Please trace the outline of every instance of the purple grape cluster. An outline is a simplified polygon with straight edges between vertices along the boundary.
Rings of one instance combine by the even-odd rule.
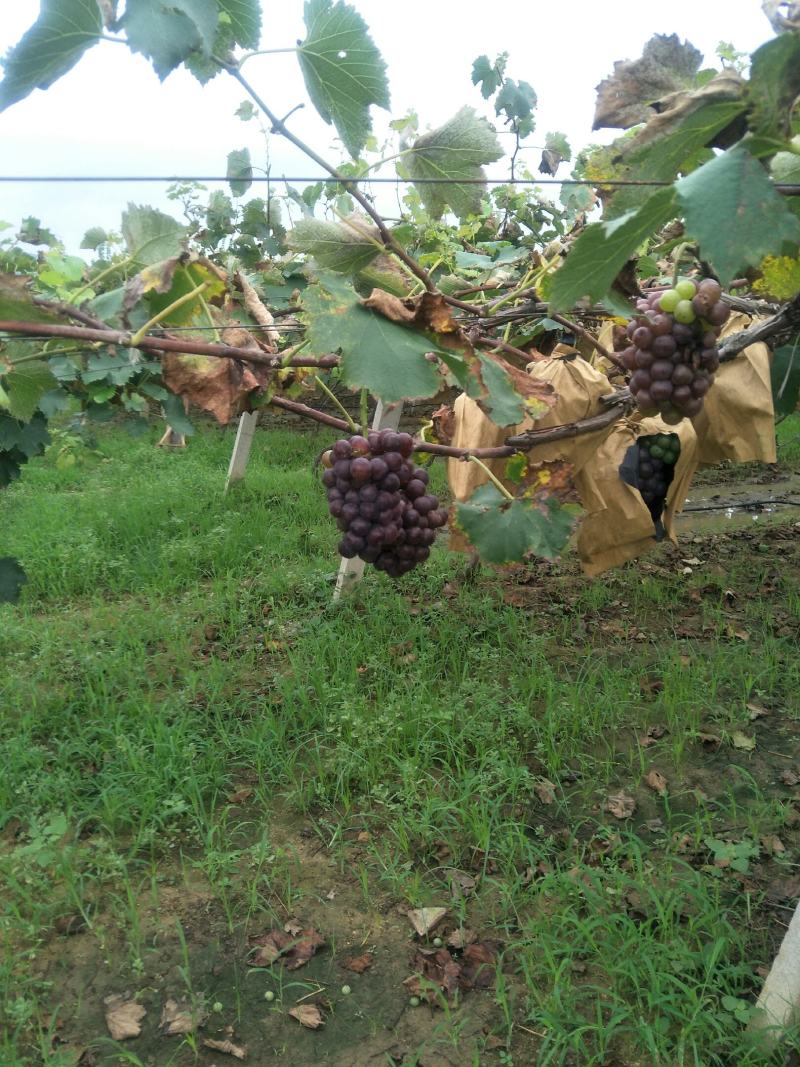
[[[427,491],[428,473],[411,462],[413,439],[409,434],[389,429],[339,440],[321,457],[324,468],[323,483],[326,487],[330,513],[344,534],[338,546],[340,554],[346,558],[359,557],[395,579],[428,559],[438,529],[447,523],[447,512],[440,507],[438,498]]]
[[[717,341],[720,330],[730,314],[729,306],[722,301],[722,287],[713,279],[704,279],[697,284],[690,279],[682,279],[671,289],[654,293],[637,301],[637,314],[627,326],[628,345],[621,354],[622,363],[632,374],[629,386],[640,410],[648,415],[658,411],[666,422],[675,425],[685,416],[692,417],[698,415],[719,364]]]
[[[639,490],[654,519],[660,517],[669,486],[672,481],[676,464],[680,454],[680,440],[676,434],[657,434],[639,438],[638,464]]]

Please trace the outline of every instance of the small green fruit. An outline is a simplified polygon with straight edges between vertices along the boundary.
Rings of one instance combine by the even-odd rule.
[[[443,943],[442,938],[437,936],[433,940],[433,945],[437,948],[442,947]]]
[[[696,321],[696,314],[693,308],[690,300],[681,300],[675,308],[674,313],[675,320],[680,323],[688,325]]]
[[[345,996],[350,995],[352,991],[350,985],[343,985],[341,988],[341,994]]]
[[[223,1010],[223,1004],[218,1001],[213,1004],[212,1009],[213,1013],[221,1013]]]
[[[420,998],[416,996],[412,996],[409,1000],[410,1007],[418,1007],[420,1004]]]
[[[271,990],[267,990],[264,994],[264,999],[269,1002],[272,1002],[275,998],[275,993]]]
[[[675,286],[675,290],[682,299],[691,301],[691,299],[696,295],[696,285],[692,280],[684,278],[679,280]]]
[[[666,313],[672,313],[682,298],[676,289],[668,289],[660,296],[659,305],[660,310]]]

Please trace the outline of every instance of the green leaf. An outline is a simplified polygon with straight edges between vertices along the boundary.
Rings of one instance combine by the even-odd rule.
[[[308,218],[299,221],[290,234],[288,244],[293,250],[313,255],[318,264],[324,268],[348,274],[353,274],[364,268],[380,254],[381,249],[374,239],[370,241],[356,226]]]
[[[54,315],[41,308],[36,307],[32,302],[32,295],[28,288],[32,279],[19,275],[0,274],[0,318],[4,319],[40,322],[53,322],[58,321]]]
[[[186,228],[170,216],[150,206],[129,204],[122,216],[122,232],[131,258],[137,265],[148,266],[178,256],[183,252],[187,234]]]
[[[587,295],[592,301],[599,301],[606,297],[617,274],[628,258],[646,238],[653,234],[676,214],[674,188],[660,188],[640,208],[612,221],[593,223],[587,227],[572,247],[562,267],[558,269],[553,277],[550,295],[551,311],[571,309],[577,301]]]
[[[92,353],[88,358],[86,368],[82,375],[82,380],[87,384],[106,380],[116,386],[123,386],[139,371],[139,362],[138,353],[133,350],[127,349],[124,354]],[[130,357],[132,350],[137,358],[133,361]]]
[[[794,343],[781,346],[774,351],[773,360],[771,366],[771,375],[774,409],[776,415],[790,415],[797,409],[800,392],[800,337]]]
[[[119,26],[124,29],[131,49],[148,57],[161,81],[196,50],[208,57],[213,49],[218,24],[219,10],[216,0],[127,0],[125,12]]]
[[[102,227],[91,227],[83,236],[80,246],[82,248],[96,251],[102,245],[108,243],[109,239],[108,233]]]
[[[17,560],[12,557],[1,557],[0,562],[0,603],[16,603],[19,599],[22,586],[27,582],[27,576]]]
[[[748,122],[750,130],[758,135],[781,139],[789,134],[792,108],[800,92],[800,38],[796,34],[784,33],[764,44],[753,53],[748,88],[748,96],[751,106]]]
[[[175,432],[184,436],[192,436],[196,431],[187,417],[181,397],[170,392],[163,401],[164,414],[168,424]]]
[[[560,504],[555,498],[548,499],[544,506],[529,500],[517,499],[510,501],[491,483],[482,486],[474,493],[469,502],[456,504],[456,520],[482,559],[497,564],[520,560],[529,552],[550,559],[559,555],[566,545],[576,520],[575,509]]]
[[[798,151],[783,151],[778,153],[773,157],[770,168],[772,175],[776,182],[783,183],[800,184],[800,136],[794,137],[792,143]]]
[[[488,99],[502,84],[508,57],[508,53],[502,53],[492,65],[487,56],[483,54],[474,60],[471,75],[473,85],[480,85],[481,93],[484,99]]]
[[[325,122],[334,125],[346,148],[353,157],[357,157],[372,129],[369,107],[374,104],[388,109],[390,103],[385,63],[369,35],[367,25],[355,9],[341,0],[306,0],[304,14],[308,35],[298,49],[298,58],[308,92],[315,107]]]
[[[21,423],[15,447],[29,459],[43,454],[50,441],[50,437],[47,426],[47,419],[41,414],[37,412],[28,423]]]
[[[17,234],[17,239],[25,243],[37,245],[46,245],[51,246],[58,243],[58,238],[49,230],[43,227],[39,219],[32,216],[23,219],[20,229]]]
[[[244,195],[251,186],[253,173],[249,150],[245,148],[240,150],[234,150],[229,153],[227,159],[227,169],[226,173],[233,196],[238,197]]]
[[[3,60],[4,77],[0,85],[0,111],[28,96],[34,89],[46,89],[73,67],[85,51],[97,41],[103,27],[100,8],[96,0],[42,0],[38,19]]]
[[[499,116],[504,113],[507,120],[521,137],[526,137],[533,131],[535,124],[533,118],[533,114],[537,101],[537,96],[532,86],[526,81],[515,81],[511,79],[506,79],[495,101],[495,113]]]
[[[29,423],[37,408],[39,400],[45,393],[57,387],[58,382],[45,361],[35,360],[14,367],[4,378],[4,385],[9,397],[8,411],[15,418]]]
[[[800,221],[790,213],[761,164],[742,147],[736,146],[712,160],[676,184],[677,195],[685,220],[687,234],[698,241],[703,258],[712,263],[723,286],[731,281],[742,268],[759,264],[767,254],[781,254],[785,243],[796,244],[800,239]]]
[[[308,325],[307,335],[312,353],[322,354],[341,349],[343,378],[349,386],[366,388],[386,403],[412,397],[424,398],[434,395],[442,385],[437,365],[424,357],[436,347],[421,333],[394,323],[382,315],[363,306],[351,286],[336,275],[326,275],[304,292],[303,303]]]
[[[234,43],[243,48],[252,49],[257,49],[260,43],[261,27],[261,8],[259,0],[218,0],[220,12],[223,19],[227,16]]]
[[[489,357],[481,353],[477,353],[481,368],[481,375],[488,394],[482,403],[493,421],[502,427],[519,424],[526,414],[522,399],[514,389],[510,379],[503,367]]]
[[[482,198],[486,193],[484,165],[501,158],[503,153],[495,132],[486,120],[479,117],[471,107],[464,107],[450,120],[442,126],[419,137],[403,158],[411,181],[420,183],[418,192],[427,210],[436,218],[444,214],[448,206],[461,218],[471,213],[479,213]],[[423,184],[430,179],[453,179],[441,184]],[[466,180],[477,184],[458,184]]]

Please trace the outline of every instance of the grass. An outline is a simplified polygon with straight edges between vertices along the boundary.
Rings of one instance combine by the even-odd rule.
[[[453,917],[503,946],[492,990],[414,1023],[393,1063],[410,1066],[453,1046],[456,1064],[763,1064],[779,1062],[751,1043],[745,1024],[794,902],[786,888],[796,870],[800,797],[779,778],[800,755],[798,546],[795,529],[785,524],[711,535],[590,581],[569,560],[465,577],[463,559],[437,548],[428,565],[396,586],[372,574],[346,604],[330,603],[335,537],[311,463],[329,435],[288,430],[259,431],[245,484],[221,496],[232,435],[208,427],[182,452],[165,452],[116,428],[100,434],[98,458],[61,471],[48,458],[33,463],[3,501],[0,553],[19,556],[31,578],[20,608],[0,607],[0,812],[2,1064],[36,1064],[88,1044],[98,1063],[138,1063],[139,1045],[108,1043],[95,982],[149,996],[165,981],[195,1003],[216,995],[239,1030],[253,1025],[252,976],[239,962],[248,936],[293,914],[329,915],[328,886],[352,908],[322,967],[332,968],[355,923],[384,931],[381,947],[398,973],[363,985],[319,1035],[282,1029],[256,1061],[354,1063],[352,1021],[373,1035],[402,1002],[409,948],[392,927],[396,907],[447,903]],[[154,1037],[152,1063],[212,1063],[194,1038],[171,1044]],[[797,419],[780,426],[783,462],[798,460]],[[311,978],[289,994],[286,972],[272,968],[278,1003],[314,988]],[[617,820],[605,806],[621,790],[637,802],[632,817]],[[76,939],[57,933],[66,916],[88,930]],[[474,890],[453,896],[453,870],[473,880]],[[654,767],[668,779],[664,796],[646,785]],[[486,1022],[464,1053],[472,1016]],[[703,561],[684,575],[686,553]]]

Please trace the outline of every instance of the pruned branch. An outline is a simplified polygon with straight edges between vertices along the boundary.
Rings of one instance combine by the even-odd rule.
[[[785,305],[773,316],[734,334],[729,335],[719,347],[720,362],[726,362],[731,360],[747,347],[758,342],[769,342],[773,348],[776,343],[788,340],[800,331],[800,296],[796,296],[790,303]]]

